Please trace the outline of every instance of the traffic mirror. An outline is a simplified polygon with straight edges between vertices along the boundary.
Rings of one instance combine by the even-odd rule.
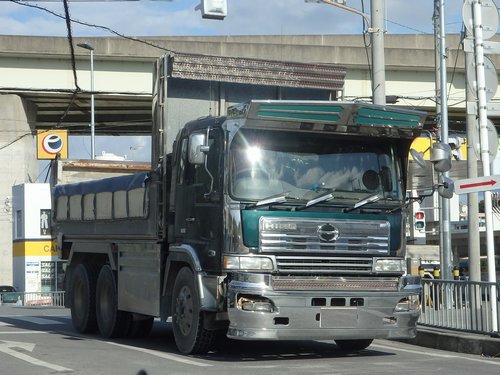
[[[452,156],[451,148],[449,144],[441,143],[437,143],[433,145],[430,151],[430,160],[433,164],[436,171],[441,172],[448,172],[451,168],[451,154]]]
[[[453,197],[454,193],[454,182],[450,178],[443,176],[441,177],[442,181],[438,186],[438,194],[442,197],[446,199],[450,199]]]

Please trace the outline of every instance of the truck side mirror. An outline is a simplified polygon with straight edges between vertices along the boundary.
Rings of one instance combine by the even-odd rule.
[[[202,165],[205,163],[206,155],[210,148],[206,143],[206,138],[205,134],[191,134],[189,138],[189,145],[188,160],[191,164]]]

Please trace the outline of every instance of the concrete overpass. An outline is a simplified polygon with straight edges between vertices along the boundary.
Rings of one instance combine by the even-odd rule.
[[[370,99],[371,87],[368,60],[369,51],[364,46],[362,36],[322,36],[251,36],[142,38],[141,42],[117,38],[75,38],[75,65],[77,82],[82,91],[77,96],[69,112],[64,119],[65,126],[71,127],[74,132],[85,132],[88,128],[90,79],[88,51],[77,47],[76,43],[87,42],[94,46],[97,131],[106,133],[135,131],[147,132],[150,125],[150,96],[152,84],[152,64],[159,55],[167,51],[313,63],[332,63],[345,66],[347,70],[343,95],[346,99]],[[69,46],[67,38],[45,37],[0,36],[0,92],[19,95],[26,103],[35,105],[35,116],[30,123],[37,128],[50,128],[61,119],[75,89]],[[386,45],[387,95],[399,98],[398,105],[434,111],[434,43],[432,35],[386,35]],[[450,88],[450,128],[463,130],[464,71],[462,54],[459,50],[458,36],[449,36],[447,40],[449,51],[449,80],[453,79]],[[500,58],[492,58],[495,63],[500,67]]]
[[[96,135],[146,133],[151,130],[151,96],[153,64],[157,57],[168,51],[320,64],[338,64],[346,67],[344,90],[338,94],[346,99],[368,100],[371,95],[369,52],[365,47],[362,35],[318,35],[314,36],[244,36],[143,38],[139,41],[119,38],[75,38],[74,71],[68,41],[61,37],[0,36],[0,142],[0,206],[0,258],[0,283],[11,283],[11,266],[10,259],[12,238],[11,185],[32,181],[38,174],[33,138],[33,130],[60,127],[69,129],[71,134],[87,134],[90,115],[90,80],[88,51],[77,47],[77,43],[87,42],[94,46],[96,114]],[[398,100],[396,105],[430,111],[427,127],[432,127],[435,102],[434,41],[432,35],[387,35],[385,43],[386,75],[386,93]],[[202,115],[222,113],[231,104],[254,95],[273,97],[281,95],[273,89],[240,93],[205,84],[200,95],[200,85],[177,91],[178,104],[183,106],[187,99],[196,102],[185,118],[174,119],[179,123]],[[457,36],[449,36],[447,40],[449,51],[449,126],[451,130],[464,131],[464,63]],[[492,57],[493,63],[500,68],[500,58]],[[75,94],[76,82],[81,90]]]

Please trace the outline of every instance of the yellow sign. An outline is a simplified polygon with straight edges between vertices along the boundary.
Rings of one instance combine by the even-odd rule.
[[[39,256],[40,257],[51,257],[58,256],[57,246],[55,240],[54,242],[45,240],[41,241],[28,241],[17,241],[13,242],[13,256],[16,257]]]
[[[428,137],[418,137],[412,142],[411,148],[419,152],[423,153],[424,160],[429,160],[430,156],[430,145],[431,147],[430,141]],[[458,148],[452,150],[452,155],[454,160],[467,160],[467,146],[465,138],[461,138],[462,141]],[[414,160],[410,153],[409,159]],[[436,141],[434,138],[431,143],[435,143]]]
[[[67,130],[37,130],[37,158],[40,160],[55,159],[59,153],[61,159],[68,159],[68,134]]]

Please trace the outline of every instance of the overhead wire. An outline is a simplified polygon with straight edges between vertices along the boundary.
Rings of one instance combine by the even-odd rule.
[[[74,49],[72,41],[71,23],[77,24],[93,28],[97,28],[108,32],[121,38],[144,44],[167,52],[175,53],[175,51],[143,39],[128,36],[109,27],[91,23],[71,18],[69,11],[68,0],[63,0],[65,12],[63,15],[44,7],[34,4],[29,4],[22,0],[8,0],[19,5],[40,10],[48,13],[54,16],[65,20],[68,34],[67,38],[69,42],[75,86],[75,90],[49,90],[53,92],[71,92],[72,96],[68,105],[65,111],[57,123],[54,127],[60,127],[72,106],[78,94],[81,90],[78,85],[76,71],[76,67]],[[369,31],[369,26],[363,17],[363,39],[367,60],[367,64],[370,78],[372,74],[372,70],[370,58],[368,49],[371,47],[371,42],[368,42],[366,38]],[[406,25],[401,24],[392,20],[385,18],[386,22],[423,34],[430,34],[426,32]],[[0,147],[0,150],[14,143],[20,139],[33,133],[26,133],[5,145]],[[364,14],[365,6],[364,0],[361,0],[361,9]],[[400,97],[401,99],[412,100],[419,100],[408,97]],[[435,102],[435,98],[427,97],[424,98]],[[125,93],[123,94],[142,95],[144,94]],[[457,62],[456,58],[454,72],[455,72]],[[8,90],[8,88],[0,88],[0,90]],[[117,94],[111,92],[108,94]]]
[[[145,44],[155,48],[170,52],[172,51],[163,47],[147,41],[122,34],[108,27],[89,23],[77,20],[71,18],[69,8],[68,0],[63,0],[64,16],[47,8],[34,4],[29,4],[20,0],[10,0],[10,1],[19,5],[44,11],[52,15],[65,20],[67,32],[67,36],[70,52],[72,70],[75,88],[72,90],[66,90],[64,91],[73,93],[65,110],[53,128],[60,128],[63,122],[73,105],[78,95],[82,91],[78,84],[75,55],[71,25],[72,22],[89,27],[98,28],[109,32],[122,38]],[[33,132],[27,132],[4,145],[0,146],[0,150],[2,150],[17,142],[25,137],[29,135],[34,135]]]
[[[33,135],[33,133],[32,132],[28,132],[22,135],[17,137],[13,140],[4,145],[0,146],[0,151],[8,147],[24,138],[29,135]]]
[[[465,37],[464,30],[464,25],[462,22],[462,27],[461,31],[458,45],[456,49],[456,54],[450,82],[449,87],[447,94],[448,96],[447,100],[449,100],[450,96],[450,94],[454,79],[457,67],[459,53],[461,44],[463,43]]]
[[[71,20],[69,10],[68,0],[63,0],[63,4],[65,13],[65,19],[67,31],[67,37],[69,45],[70,50],[71,62],[73,74],[75,88],[75,92],[77,91],[81,91],[80,86],[79,88],[76,70],[76,66],[75,53],[74,49],[72,33],[71,24]]]
[[[121,38],[144,44],[167,52],[175,53],[175,51],[164,47],[152,42],[142,39],[134,37],[128,36],[113,29],[109,27],[101,25],[91,23],[75,19],[70,18],[73,23],[93,28],[97,28],[108,32]],[[8,0],[19,5],[37,9],[44,11],[53,15],[59,18],[65,19],[65,16],[58,13],[47,8],[34,4],[29,4],[21,0]]]

